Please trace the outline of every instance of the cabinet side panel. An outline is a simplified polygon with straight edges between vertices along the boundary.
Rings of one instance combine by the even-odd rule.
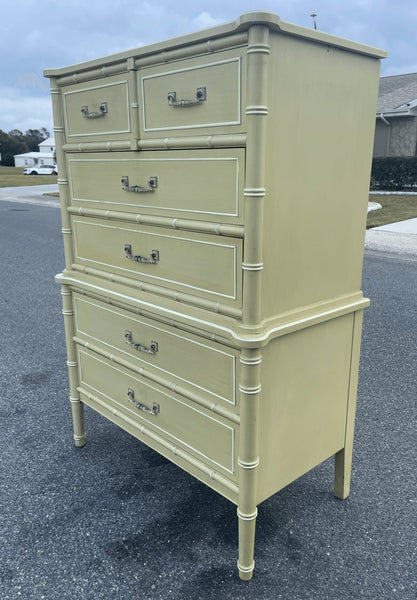
[[[260,404],[260,432],[259,436],[260,456],[258,496],[259,503],[344,447],[349,384],[353,322],[353,313],[273,340],[264,350],[262,368],[262,394]]]
[[[360,289],[369,184],[379,76],[379,61],[349,52],[276,34],[271,37],[271,61],[269,82],[266,193],[264,209],[263,288],[263,317],[267,318],[300,307],[354,293]]]

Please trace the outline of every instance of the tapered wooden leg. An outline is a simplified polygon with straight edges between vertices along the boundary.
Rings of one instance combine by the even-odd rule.
[[[254,563],[254,554],[255,532],[257,509],[251,514],[240,513],[239,508],[237,512],[239,523],[239,555],[238,566],[240,579],[245,580],[249,580],[253,577]]]
[[[70,397],[71,406],[72,410],[72,414],[74,434],[75,445],[78,447],[83,447],[86,442],[86,436],[84,426],[84,406],[80,399],[76,398]]]
[[[61,291],[63,302],[63,312],[66,338],[67,354],[67,363],[69,376],[70,398],[73,422],[75,446],[80,447],[84,446],[86,442],[86,436],[84,428],[84,406],[80,399],[78,391],[78,370],[76,350],[75,344],[73,340],[74,334],[74,315],[72,305],[72,295],[68,286],[62,285]]]
[[[352,456],[352,452],[350,452],[345,448],[344,448],[335,454],[335,470],[334,493],[335,496],[341,499],[346,499],[349,495],[350,487]]]
[[[239,575],[242,580],[248,580],[252,578],[254,566],[254,551],[255,529],[257,513],[256,499],[257,495],[257,473],[259,464],[258,445],[258,427],[260,394],[261,390],[260,379],[260,367],[262,359],[259,349],[242,349],[240,358],[241,368],[240,383],[239,387],[240,393],[241,420],[240,429],[238,465],[239,469],[239,497],[237,510],[239,527],[239,558],[238,563]]]
[[[335,454],[335,468],[334,495],[341,499],[345,499],[349,496],[351,475],[353,447],[354,427],[356,408],[356,402],[358,382],[359,364],[362,323],[363,321],[363,309],[354,313],[353,320],[353,330],[351,360],[348,400],[345,439],[345,447]]]

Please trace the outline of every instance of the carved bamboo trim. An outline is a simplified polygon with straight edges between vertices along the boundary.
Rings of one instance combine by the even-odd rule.
[[[60,86],[71,85],[109,76],[128,71],[127,61],[123,60],[112,65],[108,65],[97,68],[87,70],[73,73],[74,74],[57,77],[57,81]]]
[[[188,44],[166,51],[153,52],[149,50],[149,54],[142,56],[134,56],[134,50],[129,57],[125,52],[123,58],[121,57],[116,62],[100,67],[86,67],[78,72],[56,77],[59,85],[68,85],[80,83],[117,74],[127,72],[131,61],[136,69],[162,64],[184,59],[189,57],[200,56],[235,47],[245,46],[247,39],[247,32],[243,32],[236,34],[210,39],[204,42]],[[140,55],[140,48],[138,52]]]
[[[127,68],[129,73],[128,82],[130,102],[129,111],[130,109],[130,115],[132,138],[130,141],[130,146],[131,150],[136,150],[140,135],[139,133],[140,129],[139,124],[139,114],[138,91],[136,71],[133,58],[127,60]]]
[[[63,108],[62,104],[61,91],[57,82],[56,78],[52,77],[50,80],[51,93],[56,144],[56,158],[60,177],[58,181],[60,196],[62,232],[69,235],[63,235],[65,262],[67,269],[71,265],[74,259],[73,253],[71,223],[70,217],[65,208],[70,205],[70,194],[69,190],[65,155],[63,148],[65,141]]]
[[[79,216],[96,217],[111,220],[124,221],[188,231],[198,231],[215,235],[239,238],[244,239],[244,227],[239,225],[208,222],[184,219],[141,214],[136,214],[128,212],[86,208],[70,206],[67,210],[70,214]]]
[[[232,135],[214,135],[204,136],[182,137],[159,138],[153,139],[139,139],[132,148],[132,141],[119,141],[68,143],[63,145],[64,152],[81,152],[132,150],[150,150],[171,149],[194,148],[212,148],[235,147],[246,147],[246,134],[234,134]]]
[[[239,457],[237,461],[239,466],[244,469],[254,469],[258,467],[260,463],[260,460],[258,456],[256,459],[250,462],[248,462],[242,461]]]
[[[228,338],[208,331],[199,327],[191,326],[171,318],[163,316],[154,312],[154,310],[147,310],[119,300],[115,300],[108,296],[109,290],[101,290],[97,293],[88,289],[84,285],[82,288],[72,284],[73,291],[87,297],[104,302],[109,305],[124,309],[166,325],[168,325],[181,331],[193,334],[213,342],[219,343],[228,347],[240,350],[241,346],[239,342],[234,342]]]
[[[98,409],[94,404],[104,409],[105,413],[112,413],[109,418],[113,420],[112,416],[125,423],[129,428],[135,432],[134,435],[140,439],[141,435],[148,437],[161,446],[197,469],[214,481],[215,481],[237,496],[239,489],[238,485],[228,479],[215,471],[178,446],[170,442],[152,430],[133,419],[119,409],[110,407],[108,403],[87,391],[81,387],[76,388],[79,393],[87,398],[89,402],[93,403],[92,408]]]
[[[77,393],[77,388],[79,384],[79,379],[76,349],[75,344],[72,339],[75,333],[74,316],[72,302],[72,294],[68,286],[62,285],[61,290],[63,307],[62,311],[64,319],[65,333],[67,353],[67,361],[70,392],[70,402],[73,420],[74,438],[76,446],[81,447],[86,443],[86,437],[84,427],[84,421],[83,406]]]
[[[171,391],[184,397],[209,410],[237,424],[241,423],[239,415],[218,403],[206,399],[200,394],[188,389],[183,385],[174,383],[167,378],[146,369],[138,366],[134,363],[124,359],[116,354],[107,351],[98,345],[85,340],[75,335],[72,340],[77,344],[89,349],[111,361],[130,370],[151,381],[158,384]]]
[[[239,574],[242,579],[250,579],[254,566],[253,554],[254,556],[255,525],[257,513],[257,476],[259,464],[259,445],[258,438],[259,408],[261,385],[260,377],[261,355],[259,348],[241,350],[241,368],[239,388],[240,392],[240,411],[241,423],[239,431],[239,450],[237,462],[239,471],[239,494],[238,507],[239,537],[239,557],[238,564]]]
[[[221,304],[195,296],[155,285],[146,283],[90,267],[86,267],[73,263],[72,270],[91,275],[106,280],[121,284],[144,292],[157,294],[161,296],[166,297],[181,303],[193,305],[215,313],[226,315],[240,320],[242,313],[241,309]]]
[[[245,45],[247,42],[247,32],[236,34],[215,39],[211,39],[197,44],[182,46],[178,48],[149,55],[145,57],[140,57],[135,60],[135,64],[137,68],[152,66],[184,59],[189,57],[200,56],[213,53],[222,50]]]
[[[255,511],[249,514],[242,513],[239,509],[238,507],[237,510],[237,514],[239,518],[248,521],[255,520],[258,514],[258,510],[256,507]]]
[[[269,28],[263,25],[255,25],[249,28],[248,36],[247,59],[248,78],[247,85],[247,105],[245,109],[247,120],[246,179],[244,189],[246,227],[245,228],[245,242],[243,263],[245,267],[243,271],[244,280],[243,289],[243,323],[247,325],[258,325],[261,320],[261,300],[263,225],[263,199],[266,193],[265,188],[266,142],[268,108],[267,104],[268,96],[267,92],[269,51]]]

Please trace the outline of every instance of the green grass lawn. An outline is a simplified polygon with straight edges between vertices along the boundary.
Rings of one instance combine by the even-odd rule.
[[[417,217],[417,195],[385,195],[373,194],[369,196],[369,201],[381,204],[382,208],[369,213],[367,219],[367,229]]]
[[[27,186],[40,185],[53,184],[57,182],[57,175],[23,175],[23,167],[10,167],[0,166],[0,187],[6,187]]]

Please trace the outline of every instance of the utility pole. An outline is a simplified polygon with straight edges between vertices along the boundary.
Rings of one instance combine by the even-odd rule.
[[[313,11],[310,16],[313,18],[313,25],[315,30],[317,30],[316,16],[317,17],[319,15]]]

